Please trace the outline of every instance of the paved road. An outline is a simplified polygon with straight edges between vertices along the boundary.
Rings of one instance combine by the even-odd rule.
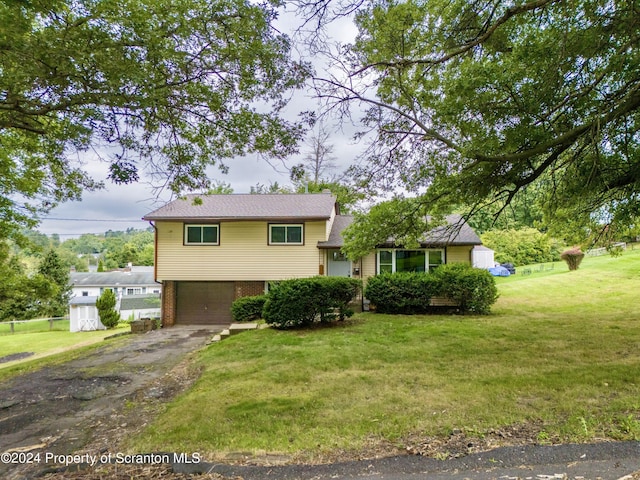
[[[174,465],[174,470],[181,472],[212,472],[231,477],[239,476],[246,480],[321,480],[325,479],[342,480],[462,480],[466,479],[481,480],[517,480],[522,479],[545,480],[595,480],[640,479],[640,442],[615,442],[577,445],[505,447],[456,459],[443,461],[416,456],[403,456],[369,461],[349,462],[331,465],[266,467],[230,466],[217,464],[183,465]]]

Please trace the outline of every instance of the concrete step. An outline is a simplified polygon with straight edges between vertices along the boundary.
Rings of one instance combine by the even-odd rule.
[[[254,330],[258,328],[258,327],[257,323],[235,323],[230,325],[228,329],[231,335],[232,335],[246,331],[250,330]]]
[[[207,344],[218,342],[232,335],[246,331],[250,330],[254,330],[258,328],[258,324],[254,323],[234,323],[227,328],[223,330],[217,334],[211,337]]]

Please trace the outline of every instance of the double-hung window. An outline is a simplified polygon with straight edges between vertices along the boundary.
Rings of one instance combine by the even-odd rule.
[[[184,231],[184,245],[219,245],[219,225],[215,224],[204,224],[200,225],[192,224],[186,224]]]
[[[424,249],[418,250],[386,249],[378,250],[377,255],[378,273],[411,272],[431,272],[440,265],[444,263],[444,251],[439,249],[429,250]]]
[[[269,245],[303,245],[304,243],[303,224],[269,224]]]

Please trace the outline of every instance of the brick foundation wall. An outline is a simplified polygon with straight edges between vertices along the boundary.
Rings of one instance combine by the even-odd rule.
[[[265,286],[264,282],[260,281],[235,281],[235,299],[247,296],[252,296],[261,295],[265,293]]]
[[[174,325],[176,320],[176,294],[177,286],[175,281],[163,281],[161,310],[162,327],[169,327]]]

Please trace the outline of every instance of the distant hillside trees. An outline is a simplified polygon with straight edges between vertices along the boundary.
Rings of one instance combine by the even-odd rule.
[[[104,235],[86,234],[74,239],[69,239],[60,244],[60,250],[74,254],[76,258],[83,259],[84,264],[78,265],[79,262],[73,262],[78,271],[87,271],[89,263],[96,266],[101,259],[104,270],[108,270],[125,267],[129,264],[147,266],[152,266],[154,261],[154,238],[152,230],[139,230],[129,229],[125,231],[108,231]]]

